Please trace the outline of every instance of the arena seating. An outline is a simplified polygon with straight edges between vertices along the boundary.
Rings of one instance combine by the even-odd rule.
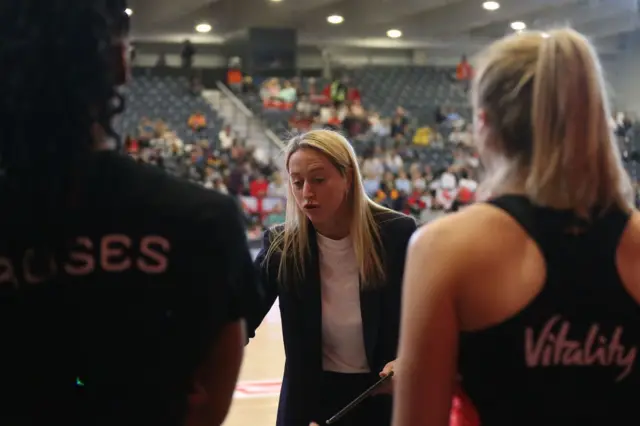
[[[466,94],[452,79],[455,70],[450,68],[417,66],[393,67],[376,66],[356,69],[349,73],[350,79],[359,89],[362,95],[362,102],[364,107],[378,112],[383,116],[392,116],[397,106],[401,106],[410,112],[419,125],[434,125],[434,112],[437,107],[447,105],[455,108],[464,118],[469,116],[469,104]]]
[[[185,141],[190,142],[197,138],[188,127],[187,123],[190,116],[197,111],[204,113],[208,124],[207,130],[198,135],[198,139],[202,136],[212,140],[216,138],[222,126],[222,122],[203,98],[190,92],[188,80],[184,77],[178,78],[152,76],[148,77],[143,76],[134,78],[124,89],[124,93],[127,104],[126,113],[115,123],[117,131],[122,135],[136,135],[141,118],[147,117],[153,120],[162,119],[170,129],[177,132],[178,136]]]
[[[366,109],[375,111],[384,117],[392,116],[397,106],[401,106],[410,112],[413,126],[434,125],[434,112],[437,107],[446,105],[453,108],[464,118],[469,118],[470,112],[467,94],[453,79],[455,69],[443,67],[411,66],[369,66],[348,71],[344,74],[349,78],[350,84],[358,88],[362,96],[362,104]],[[276,134],[286,134],[289,129],[287,124],[294,111],[284,111],[277,109],[265,109],[258,94],[245,94],[240,96],[247,106],[255,113],[259,114]],[[316,87],[321,91],[330,81],[323,79],[316,79]],[[308,85],[308,79],[303,79],[300,84],[306,93]],[[255,81],[259,85],[261,81]]]
[[[630,131],[626,135],[622,137],[620,142],[623,158],[625,161],[625,165],[635,183],[640,181],[640,125],[635,124]]]
[[[433,67],[365,67],[348,71],[349,85],[358,88],[364,108],[369,111],[375,111],[385,118],[393,116],[398,105],[407,110],[410,124],[408,133],[400,139],[369,132],[351,139],[357,154],[362,158],[378,157],[385,165],[385,170],[389,170],[385,158],[398,154],[402,160],[402,170],[411,171],[411,194],[399,193],[394,183],[389,184],[388,174],[375,176],[381,185],[375,200],[414,215],[425,221],[434,213],[440,214],[444,204],[429,188],[434,181],[439,181],[438,173],[450,167],[455,162],[454,153],[466,157],[466,161],[473,157],[473,150],[447,141],[447,133],[451,128],[451,120],[448,125],[436,125],[435,109],[442,106],[450,108],[468,121],[471,115],[466,92],[452,78],[453,70]],[[161,119],[188,144],[203,139],[213,142],[217,139],[221,121],[202,98],[191,94],[187,80],[155,77],[139,77],[126,88],[127,113],[118,124],[120,133],[135,135],[141,118]],[[282,219],[283,199],[276,197],[253,196],[251,188],[247,186],[237,194],[247,216],[255,219],[250,226],[250,233],[258,235],[261,227]],[[240,93],[240,99],[251,109],[262,117],[266,124],[282,138],[287,139],[292,133],[288,120],[297,113],[295,108],[266,108],[258,93]],[[640,177],[640,126],[636,125],[618,139],[627,170],[636,183]],[[229,154],[212,152],[208,161],[215,175],[223,179],[223,185],[228,185],[228,171],[241,169],[240,165],[247,157],[245,153],[236,158]],[[197,110],[206,114],[209,125],[205,134],[194,135],[187,125],[188,117]],[[412,142],[416,128],[427,125],[445,138],[425,145]],[[251,183],[257,175],[270,177],[270,173],[254,163],[248,173]],[[315,87],[318,94],[326,87],[329,81],[316,78]],[[185,169],[170,158],[165,164],[167,169]],[[414,179],[424,178],[429,187],[416,187]],[[301,84],[304,93],[308,93],[309,79],[302,79]],[[201,181],[204,177],[199,173],[190,173],[196,181]],[[464,168],[474,174],[470,161]],[[193,160],[188,160],[183,164],[189,166]],[[427,172],[425,166],[429,166],[432,172]],[[397,173],[391,178],[399,179]]]

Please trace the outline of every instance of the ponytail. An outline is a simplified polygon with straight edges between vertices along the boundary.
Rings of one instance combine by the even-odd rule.
[[[494,189],[507,186],[506,180],[519,180],[529,198],[536,204],[559,209],[569,209],[586,218],[590,217],[595,209],[602,212],[614,205],[625,210],[631,209],[630,181],[622,165],[618,148],[608,124],[610,114],[601,67],[594,49],[585,37],[572,29],[561,29],[546,33],[526,33],[509,37],[493,45],[488,52],[489,57],[476,82],[479,106],[486,109],[492,120],[491,125],[500,140],[504,161],[500,162],[500,170],[494,170],[492,174]]]
[[[588,215],[594,205],[601,204],[602,209],[608,207],[615,202],[614,195],[606,190],[607,182],[607,144],[601,142],[610,140],[605,103],[599,67],[589,43],[579,34],[571,30],[561,30],[541,41],[534,80],[532,114],[533,146],[530,172],[526,182],[526,189],[530,196],[547,205],[572,208],[582,215]]]

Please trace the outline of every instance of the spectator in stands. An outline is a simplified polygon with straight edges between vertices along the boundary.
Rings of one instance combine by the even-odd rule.
[[[227,187],[230,194],[235,196],[244,194],[246,186],[246,182],[248,181],[247,165],[243,163],[239,163],[234,165],[231,169],[228,179]]]
[[[193,132],[198,133],[206,129],[207,127],[207,122],[206,117],[203,113],[198,111],[193,114],[189,117],[188,124],[189,127]]]
[[[124,152],[128,154],[137,154],[139,151],[139,145],[137,140],[128,135],[127,135],[125,139],[124,146]]]
[[[412,182],[408,178],[406,173],[404,170],[400,170],[395,181],[395,187],[400,191],[406,194],[411,194],[412,190]]]
[[[477,424],[517,425],[570,424],[622,424],[637,415],[637,391],[640,385],[637,355],[640,330],[637,314],[640,303],[640,276],[638,264],[640,249],[640,214],[632,209],[629,180],[608,125],[609,109],[601,68],[596,51],[585,37],[569,28],[545,32],[524,32],[493,43],[483,55],[483,63],[474,81],[473,100],[476,141],[488,170],[482,193],[491,198],[422,229],[413,240],[408,257],[403,308],[402,334],[393,426],[449,426],[452,395],[464,389],[480,415]]]
[[[413,163],[410,168],[410,171],[412,186],[414,190],[422,192],[427,188],[427,183],[421,170],[420,171],[421,166],[417,163]]]
[[[468,91],[470,84],[472,78],[473,70],[471,66],[467,60],[466,55],[463,55],[459,63],[456,68],[456,79],[461,85],[464,90]]]
[[[385,171],[381,184],[381,189],[388,193],[395,189],[395,178],[393,173],[389,171],[387,171],[386,173]]]
[[[297,99],[298,94],[296,90],[293,86],[291,82],[287,80],[284,84],[278,95],[278,98],[286,103],[294,103]]]
[[[296,111],[299,115],[301,120],[307,120],[311,118],[314,114],[314,104],[311,103],[308,95],[302,94],[299,99],[296,106]]]
[[[616,117],[616,129],[615,131],[616,135],[625,137],[629,131],[632,127],[632,122],[628,115],[623,112],[619,112]]]
[[[370,172],[364,172],[363,175],[364,179],[363,180],[363,185],[365,192],[369,197],[374,198],[380,189],[381,185],[381,181],[380,177]]]
[[[445,123],[449,128],[453,128],[460,127],[464,124],[460,115],[453,107],[447,107],[446,110],[446,119]]]
[[[360,92],[358,88],[348,85],[348,80],[344,83],[349,86],[348,91],[347,99],[350,103],[355,104],[353,103],[361,104],[362,100]]]
[[[246,93],[247,94],[252,93],[256,93],[256,87],[251,76],[247,75],[243,78],[242,89],[242,93]]]
[[[470,204],[474,201],[477,188],[478,184],[475,180],[471,179],[467,170],[464,169],[459,172],[459,175],[457,197],[457,200],[460,206],[465,206]]]
[[[263,83],[260,95],[263,101],[278,100],[280,93],[281,89],[279,81],[275,78],[270,78],[272,79],[267,80]]]
[[[227,152],[233,147],[234,143],[234,138],[231,127],[230,125],[226,125],[218,134],[219,143],[219,147],[221,151]]]
[[[462,82],[469,81],[472,77],[472,68],[467,59],[466,55],[462,55],[461,59],[456,68],[456,79]]]
[[[463,134],[464,134],[463,128],[459,126],[456,126],[450,134],[449,137],[449,142],[452,144],[456,145],[456,146],[461,143],[464,138]]]
[[[386,136],[390,134],[390,129],[388,124],[385,120],[381,119],[379,113],[374,112],[369,115],[369,128],[372,134],[379,136]]]
[[[347,113],[341,124],[342,128],[347,136],[352,139],[367,132],[368,120],[364,115],[364,111],[360,105],[347,105]]]
[[[443,172],[440,177],[440,183],[439,187],[444,190],[455,190],[458,184],[455,172],[456,168],[457,167],[453,166]]]
[[[346,78],[342,78],[336,79],[330,84],[330,98],[333,104],[336,109],[340,108],[347,99],[348,93],[348,87],[346,83]]]
[[[348,107],[351,114],[356,117],[363,119],[367,118],[368,119],[366,112],[364,108],[359,100],[355,100],[357,101],[349,101]]]
[[[325,124],[331,129],[336,130],[340,130],[342,125],[342,121],[339,116],[338,112],[335,107],[328,107],[326,111],[328,112],[329,116]]]
[[[157,120],[154,127],[153,138],[155,139],[159,139],[164,138],[166,134],[168,131],[168,127],[166,123],[162,120],[161,119]]]
[[[402,107],[398,106],[396,109],[395,115],[392,120],[391,127],[391,136],[397,140],[402,140],[406,136],[408,129],[408,125],[409,121],[406,115],[406,111]]]
[[[268,229],[268,228],[284,223],[286,219],[285,209],[284,206],[284,202],[279,202],[275,204],[270,214],[267,215],[264,222],[264,227]]]
[[[213,184],[213,189],[223,194],[228,194],[228,190],[224,182],[222,177],[218,175],[214,177]]]
[[[226,81],[227,86],[234,92],[240,92],[243,87],[243,76],[242,71],[240,67],[241,62],[239,58],[231,58],[227,72]]]
[[[249,327],[250,335],[257,328],[275,300],[279,296],[287,357],[277,421],[279,425],[303,425],[311,421],[324,422],[372,383],[392,370],[398,336],[397,309],[405,247],[416,226],[413,220],[375,204],[364,193],[354,152],[348,141],[338,133],[323,130],[310,132],[292,140],[288,146],[285,162],[290,177],[285,224],[265,231],[263,248],[257,258],[269,303],[257,312]],[[344,418],[345,424],[388,426],[390,422],[390,396],[382,395],[367,398]],[[390,386],[380,392],[392,392]]]
[[[280,172],[277,171],[273,173],[271,182],[269,184],[267,195],[270,197],[285,198],[287,191],[287,187],[284,181]]]
[[[381,179],[384,172],[384,166],[380,148],[376,147],[374,152],[369,152],[364,155],[364,160],[362,164],[362,170],[364,174],[372,177],[377,179]]]
[[[181,54],[182,65],[183,69],[190,70],[193,64],[193,58],[196,54],[196,50],[195,48],[189,39],[186,39],[183,43]]]
[[[433,172],[431,164],[428,164],[428,163],[424,165],[423,172],[424,179],[425,179],[427,183],[431,183],[429,182],[433,181]]]
[[[249,188],[249,193],[252,197],[260,199],[266,197],[268,192],[269,187],[269,183],[266,179],[262,174],[258,174],[251,182]]]
[[[147,117],[143,117],[140,122],[138,129],[138,139],[147,141],[151,140],[154,136],[155,131],[155,127],[152,121]]]
[[[214,185],[213,183],[215,178],[216,178],[216,174],[214,168],[210,166],[206,166],[204,176],[203,182],[203,186],[208,189],[213,189]]]
[[[384,157],[384,167],[390,171],[395,174],[404,168],[404,163],[401,156],[399,155],[398,151],[394,149],[395,150],[388,150]]]
[[[431,144],[433,137],[433,132],[429,126],[420,126],[415,132],[413,136],[412,143],[416,145],[420,145],[425,146]]]

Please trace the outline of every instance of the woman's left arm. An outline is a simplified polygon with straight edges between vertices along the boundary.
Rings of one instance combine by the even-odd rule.
[[[451,402],[455,384],[457,368],[458,335],[459,329],[455,305],[454,288],[458,279],[460,256],[456,256],[455,232],[449,232],[448,222],[446,218],[422,228],[414,235],[409,246],[404,277],[400,344],[394,388],[394,409],[393,426],[448,426]]]

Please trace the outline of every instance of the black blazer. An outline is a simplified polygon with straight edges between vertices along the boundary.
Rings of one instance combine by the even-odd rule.
[[[263,262],[271,242],[272,230],[267,230],[264,235],[263,246],[255,262],[260,272],[266,298],[263,305],[254,307],[247,319],[249,337],[254,337],[255,331],[279,296],[279,300],[286,361],[278,412],[277,426],[308,426],[316,409],[314,405],[319,399],[318,390],[322,373],[321,294],[318,253],[315,230],[310,225],[309,236],[311,255],[305,270],[307,277],[300,285],[283,288],[279,285],[277,278],[280,254],[272,256],[267,267]],[[415,220],[399,213],[383,211],[373,213],[379,227],[382,248],[379,248],[386,275],[386,281],[383,286],[361,292],[361,308],[366,355],[373,374],[377,374],[390,361],[396,359],[399,336],[401,292],[406,252],[409,240],[416,228]],[[389,409],[389,424],[391,414]]]

